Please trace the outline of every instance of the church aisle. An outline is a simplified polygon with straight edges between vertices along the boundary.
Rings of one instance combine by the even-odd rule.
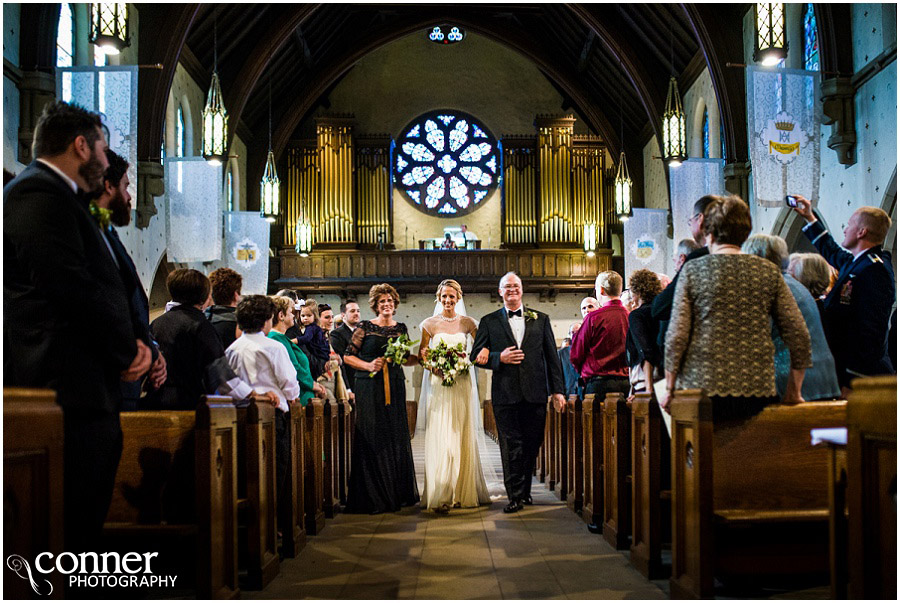
[[[242,592],[243,598],[270,599],[567,599],[663,599],[666,595],[631,567],[625,554],[613,550],[601,537],[588,533],[583,522],[540,484],[533,489],[534,505],[515,515],[503,515],[502,484],[489,484],[494,504],[476,509],[453,509],[448,516],[438,516],[415,507],[397,513],[373,516],[341,515],[327,522],[322,534],[310,538],[298,558],[282,560],[280,575],[262,592]],[[412,440],[420,489],[423,481],[423,438]],[[489,440],[490,457],[481,462],[492,464],[501,475],[498,445]]]

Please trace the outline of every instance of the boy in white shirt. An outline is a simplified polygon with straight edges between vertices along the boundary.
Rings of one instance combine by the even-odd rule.
[[[298,398],[300,391],[295,369],[291,362],[286,348],[280,343],[265,336],[272,327],[275,306],[271,299],[262,295],[250,295],[243,298],[236,308],[236,319],[242,335],[231,344],[226,351],[227,360],[235,373],[257,391],[273,391],[278,398],[275,415],[276,445],[276,498],[278,502],[280,533],[289,528],[284,522],[289,519],[280,511],[288,509],[288,505],[283,503],[286,492],[286,482],[291,450],[291,441],[289,425],[289,402]]]

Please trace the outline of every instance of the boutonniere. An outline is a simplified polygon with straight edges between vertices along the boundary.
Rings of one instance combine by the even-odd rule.
[[[99,207],[96,202],[92,200],[89,205],[90,212],[99,225],[102,230],[108,230],[110,226],[110,222],[111,210]]]
[[[525,310],[524,314],[524,318],[527,320],[537,320],[538,316],[536,312],[532,310]]]

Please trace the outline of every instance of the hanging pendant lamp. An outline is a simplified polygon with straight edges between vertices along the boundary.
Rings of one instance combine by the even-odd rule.
[[[91,3],[91,20],[89,42],[95,44],[108,55],[118,55],[122,50],[130,45],[129,36],[129,28],[128,9],[126,3]]]
[[[296,239],[295,250],[300,256],[305,257],[309,255],[312,247],[312,226],[305,214],[305,203],[301,200],[300,215],[296,224],[295,231]]]
[[[756,31],[754,60],[765,66],[774,66],[786,57],[788,46],[785,37],[784,3],[755,3],[755,17]]]
[[[671,167],[677,167],[687,158],[685,132],[685,117],[681,101],[676,78],[673,75],[670,79],[662,125],[663,135],[663,160]]]
[[[202,154],[211,165],[221,165],[227,158],[227,124],[228,118],[223,101],[219,77],[217,71],[217,26],[214,24],[214,64],[211,82],[203,114],[203,145]]]
[[[625,153],[623,149],[620,153],[619,164],[616,177],[614,183],[614,197],[616,214],[623,223],[633,216],[632,205],[632,181],[627,166]]]
[[[277,175],[274,155],[271,142],[271,79],[269,85],[269,143],[265,170],[260,184],[261,214],[266,220],[273,223],[276,221],[279,211],[279,204],[280,182]]]

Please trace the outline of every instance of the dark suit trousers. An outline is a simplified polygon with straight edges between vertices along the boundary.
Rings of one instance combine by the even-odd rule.
[[[546,405],[542,405],[520,402],[516,404],[508,404],[495,405],[493,409],[498,432],[506,491],[510,500],[520,500],[531,495],[532,476],[534,472],[537,454],[544,437],[546,413]]]
[[[64,444],[65,550],[73,553],[104,550],[101,543],[102,530],[110,504],[114,488],[116,474],[122,451],[123,438],[118,412],[87,411],[64,408]]]

